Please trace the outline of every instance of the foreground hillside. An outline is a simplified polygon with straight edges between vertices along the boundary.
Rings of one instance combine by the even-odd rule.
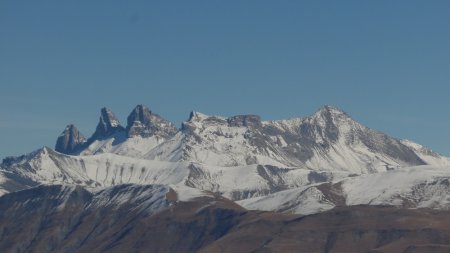
[[[320,214],[305,216],[255,211],[248,211],[228,200],[210,195],[198,198],[179,200],[175,190],[162,186],[147,186],[125,185],[108,188],[93,194],[80,187],[55,186],[39,187],[6,195],[0,198],[0,249],[4,252],[193,252],[339,252],[347,253],[356,252],[447,252],[450,248],[450,212],[425,209],[410,210],[389,207],[359,206],[337,208]]]

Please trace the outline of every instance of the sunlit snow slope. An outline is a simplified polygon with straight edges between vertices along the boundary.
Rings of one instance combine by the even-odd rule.
[[[340,109],[325,106],[311,116],[275,121],[264,121],[257,115],[239,115],[230,117],[210,116],[194,111],[180,129],[143,105],[137,105],[127,119],[127,126],[122,126],[113,112],[106,108],[102,109],[96,130],[91,137],[85,138],[74,125],[67,126],[58,138],[55,150],[46,147],[23,156],[5,158],[0,166],[0,195],[45,184],[79,185],[94,191],[110,186],[124,184],[161,184],[187,192],[186,196],[214,192],[233,200],[248,208],[303,213],[312,213],[343,205],[369,204],[443,208],[448,208],[446,184],[450,177],[450,159],[408,140],[399,140],[361,125]]]

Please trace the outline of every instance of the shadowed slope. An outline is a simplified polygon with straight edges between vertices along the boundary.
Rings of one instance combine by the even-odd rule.
[[[164,186],[151,186],[121,185],[92,194],[79,187],[55,186],[43,186],[6,195],[0,198],[0,248],[4,252],[177,252],[233,252],[341,252],[346,253],[359,252],[397,252],[445,252],[450,245],[450,211],[433,211],[425,209],[411,210],[374,206],[360,206],[337,208],[323,213],[307,216],[291,215],[257,211],[247,211],[229,200],[218,197],[202,197],[183,202],[177,200],[174,191]]]

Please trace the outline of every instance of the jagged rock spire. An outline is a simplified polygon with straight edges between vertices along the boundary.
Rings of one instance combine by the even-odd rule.
[[[130,114],[127,119],[127,128],[126,128],[128,136],[129,137],[137,136],[148,137],[155,135],[167,138],[173,136],[177,131],[176,127],[170,122],[164,119],[157,114],[153,113],[149,108],[143,105],[137,105]]]
[[[104,107],[104,108],[101,109],[101,115],[95,132],[91,138],[96,139],[100,139],[108,137],[116,133],[116,132],[123,131],[125,128],[121,126],[119,121],[112,111]]]
[[[76,152],[79,147],[84,143],[86,142],[86,139],[73,124],[69,124],[64,130],[58,138],[55,146],[55,150],[61,153],[70,154]]]

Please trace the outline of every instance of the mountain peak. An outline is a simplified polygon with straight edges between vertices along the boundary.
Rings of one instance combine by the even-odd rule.
[[[107,124],[112,127],[118,127],[120,124],[119,120],[117,118],[112,111],[105,107],[104,106],[101,110],[101,117],[104,121]]]
[[[328,105],[325,105],[319,109],[315,114],[324,114],[341,115],[346,115],[348,114],[341,109],[340,108]]]
[[[324,124],[336,124],[339,122],[348,120],[351,117],[345,112],[339,108],[327,105],[326,105],[322,107],[311,116],[309,118],[314,121],[319,123],[321,122]]]
[[[200,112],[195,111],[191,111],[188,121],[191,122],[199,122],[209,117],[209,116]]]
[[[139,121],[143,123],[148,123],[146,122],[150,121],[151,115],[153,114],[151,110],[148,107],[141,104],[139,104],[134,108],[128,117],[127,120],[128,125],[132,124],[135,121]]]
[[[149,108],[139,103],[133,110],[130,114],[127,119],[127,131],[128,137],[138,136],[145,137],[149,137],[155,135],[160,135],[164,137],[169,137],[174,135],[177,131],[176,127],[170,122],[164,119],[157,114],[152,112]]]
[[[81,145],[86,142],[86,139],[73,124],[69,124],[63,131],[58,138],[55,146],[55,150],[61,153],[70,154],[70,153],[74,153],[80,146]]]
[[[103,139],[108,137],[116,133],[116,132],[123,131],[124,129],[120,124],[120,122],[112,111],[105,107],[104,106],[101,110],[101,114],[99,120],[99,122],[96,128],[96,130],[91,139]]]

